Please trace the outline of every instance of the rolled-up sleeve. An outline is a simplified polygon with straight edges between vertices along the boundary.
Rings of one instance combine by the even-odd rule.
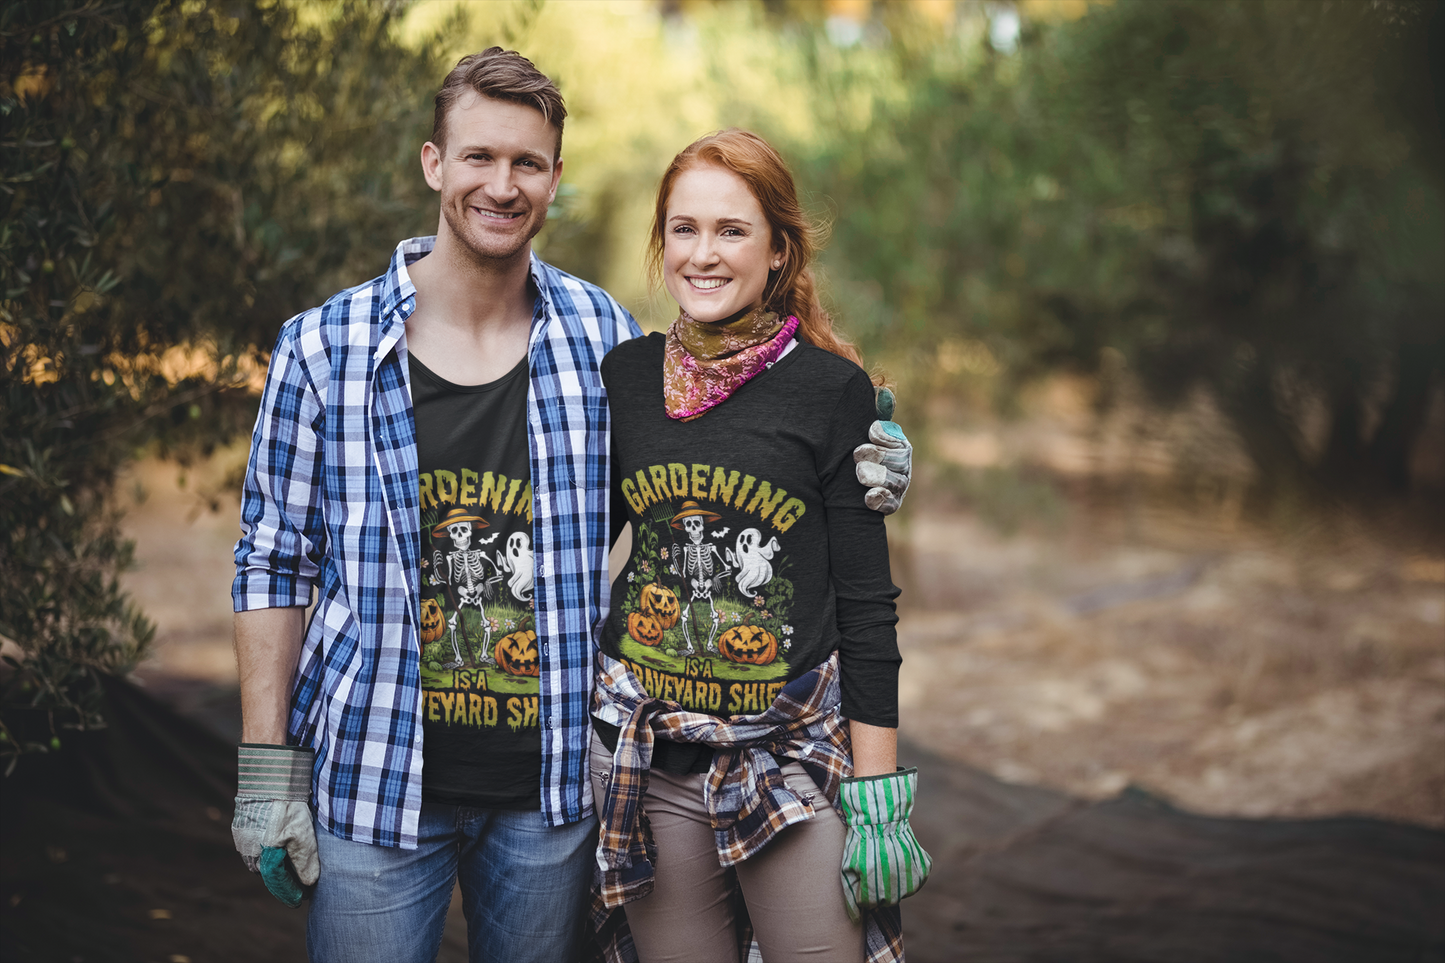
[[[323,510],[321,448],[323,407],[297,350],[300,316],[284,325],[271,358],[243,484],[241,515],[242,536],[235,549],[236,575],[232,590],[235,611],[308,605],[326,546]]]

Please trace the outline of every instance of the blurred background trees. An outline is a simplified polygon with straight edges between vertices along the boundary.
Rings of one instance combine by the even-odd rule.
[[[0,96],[3,227],[0,231],[0,318],[4,387],[0,400],[0,632],[23,652],[23,670],[6,679],[3,749],[49,745],[59,725],[94,725],[95,671],[125,672],[139,656],[153,628],[126,600],[115,579],[129,552],[117,536],[111,492],[120,466],[144,450],[192,459],[248,429],[255,416],[255,394],[278,323],[326,289],[363,276],[387,256],[396,229],[426,230],[423,190],[408,176],[414,148],[430,128],[425,98],[410,94],[433,83],[434,63],[426,44],[402,45],[392,35],[400,7],[364,3],[321,10],[278,4],[45,2],[7,4],[0,16],[6,74]],[[15,705],[45,709],[45,718],[15,729]]]
[[[247,434],[271,341],[285,318],[381,271],[398,239],[434,230],[436,207],[416,168],[437,83],[459,56],[496,42],[522,50],[558,81],[569,103],[564,184],[538,248],[550,261],[609,288],[651,328],[666,325],[673,308],[642,278],[640,253],[657,174],[692,138],[725,125],[751,126],[781,146],[831,238],[821,264],[839,323],[902,387],[907,429],[921,442],[964,403],[1007,409],[1025,385],[1063,370],[1094,379],[1101,412],[1135,384],[1159,407],[1208,398],[1250,459],[1258,501],[1306,496],[1362,502],[1405,495],[1430,404],[1441,404],[1445,298],[1439,5],[1426,3],[1192,2],[762,0],[758,2],[497,0],[481,4],[45,0],[0,9],[0,266],[4,390],[0,390],[0,631],[16,664],[3,699],[6,745],[49,743],[53,722],[21,734],[13,706],[62,711],[64,724],[84,724],[91,674],[132,665],[150,632],[115,583],[128,551],[116,536],[113,488],[124,463],[144,452],[191,460]]]
[[[892,70],[908,95],[874,114],[857,136],[806,154],[808,179],[836,210],[829,264],[872,346],[936,349],[952,335],[977,342],[1017,380],[1063,365],[1094,373],[1109,356],[1127,360],[1160,403],[1175,404],[1202,385],[1225,413],[1254,462],[1263,491],[1304,486],[1334,492],[1407,490],[1408,460],[1445,355],[1445,225],[1442,220],[1438,7],[1420,4],[1221,3],[1118,3],[1063,26],[1026,28],[1017,54],[972,55],[923,31],[892,30]]]

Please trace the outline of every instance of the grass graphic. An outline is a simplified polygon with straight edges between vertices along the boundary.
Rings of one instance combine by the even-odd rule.
[[[779,680],[786,677],[790,669],[789,663],[781,657],[766,665],[752,665],[731,662],[717,655],[697,655],[688,658],[706,658],[711,664],[712,678],[716,680],[761,682]],[[669,656],[663,649],[647,647],[624,635],[619,648],[624,658],[648,667],[680,675],[684,673],[684,656]]]
[[[730,662],[719,655],[707,655],[702,652],[710,631],[710,617],[705,601],[693,606],[694,657],[704,657],[712,661],[714,676],[718,678],[759,681],[784,677],[788,673],[790,664],[782,652],[785,636],[779,635],[779,657],[773,662],[762,666]],[[664,631],[662,640],[657,647],[644,646],[624,633],[620,649],[626,657],[643,664],[667,671],[680,673],[683,669],[683,651],[686,646],[681,618],[677,625]],[[714,603],[721,620],[718,639],[731,627],[746,624],[764,625],[774,632],[771,625],[760,617],[760,609],[726,598],[717,598]],[[682,618],[687,619],[690,607],[684,602],[682,606]]]
[[[456,639],[464,664],[463,669],[486,669],[489,687],[493,678],[498,680],[497,691],[514,691],[536,693],[538,679],[531,677],[509,676],[499,668],[479,665],[483,635],[480,615],[475,608],[462,608]],[[506,602],[493,602],[485,606],[487,617],[493,624],[490,642],[493,656],[497,643],[504,637],[523,628],[532,628],[534,623],[531,609],[509,597]],[[423,646],[421,664],[424,685],[428,678],[450,678],[453,671],[441,668],[454,658],[450,627],[448,624],[440,638]],[[529,687],[516,689],[502,688],[503,683],[514,684],[507,680],[515,680],[515,685]],[[466,630],[466,637],[461,633],[462,624]],[[451,614],[444,609],[446,615],[449,619]]]

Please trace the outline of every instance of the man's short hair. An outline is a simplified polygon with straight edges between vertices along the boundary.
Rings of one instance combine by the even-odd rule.
[[[538,70],[532,62],[515,51],[505,51],[501,47],[493,46],[479,53],[464,57],[447,76],[436,96],[432,142],[444,153],[448,113],[459,97],[469,89],[485,96],[534,108],[557,129],[558,137],[554,160],[560,156],[561,138],[567,111],[562,97],[553,81]]]

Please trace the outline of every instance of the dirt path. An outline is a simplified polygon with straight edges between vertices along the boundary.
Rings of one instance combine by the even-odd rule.
[[[1085,797],[1105,798],[1134,783],[1195,812],[1255,817],[1359,813],[1438,826],[1445,822],[1445,557],[1396,548],[1364,528],[1307,531],[1288,541],[1237,525],[1230,532],[1180,513],[1146,513],[1126,526],[1079,513],[1058,530],[1003,537],[970,516],[920,507],[894,540],[895,565],[905,589],[899,640],[905,657],[901,680],[903,731],[945,757],[975,765],[1008,781],[1049,786]]]
[[[1072,506],[1059,523],[1004,536],[938,495],[919,490],[891,526],[896,579],[904,589],[900,611],[902,733],[941,757],[973,765],[1009,782],[1049,787],[1087,798],[1110,797],[1132,782],[1195,812],[1253,817],[1368,814],[1434,826],[1445,824],[1445,554],[1398,543],[1362,525],[1314,526],[1289,537],[1210,514],[1136,508],[1126,513]],[[137,567],[125,583],[159,625],[155,651],[139,676],[157,673],[223,685],[236,681],[230,642],[230,551],[238,532],[234,499],[205,511],[222,463],[189,473],[181,489],[175,467],[146,461],[132,478],[147,496],[127,514],[126,530],[137,542]]]

